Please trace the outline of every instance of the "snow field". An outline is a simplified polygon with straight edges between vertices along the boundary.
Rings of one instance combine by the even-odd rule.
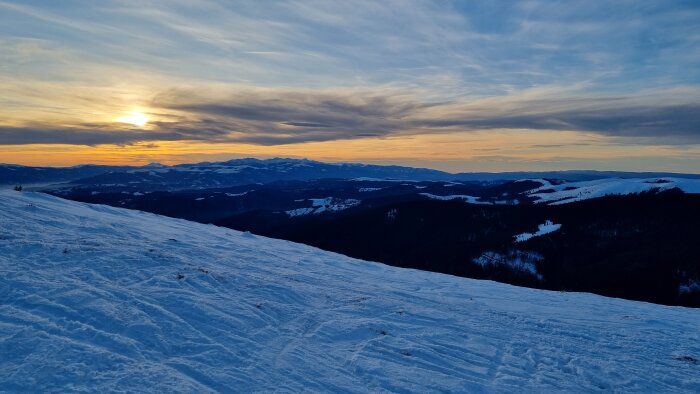
[[[116,208],[72,202],[39,193],[1,191],[0,196],[0,389],[9,392],[257,392],[286,391],[379,392],[578,392],[602,391],[691,393],[700,391],[700,310],[655,305],[583,294],[542,291],[393,267],[349,258],[306,246],[216,227]]]

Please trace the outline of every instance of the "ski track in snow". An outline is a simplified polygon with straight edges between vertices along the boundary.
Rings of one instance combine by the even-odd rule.
[[[1,191],[0,196],[0,388],[9,392],[259,392],[282,391],[380,392],[543,392],[576,391],[699,392],[700,386],[700,342],[700,311],[580,294],[543,291],[393,267],[358,260],[298,244],[136,211],[72,202],[39,193]]]

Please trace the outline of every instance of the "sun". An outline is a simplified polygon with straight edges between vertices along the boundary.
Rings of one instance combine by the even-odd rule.
[[[124,116],[117,118],[118,122],[130,124],[135,126],[142,127],[146,125],[149,121],[149,117],[143,113],[137,112],[129,112],[129,115]]]

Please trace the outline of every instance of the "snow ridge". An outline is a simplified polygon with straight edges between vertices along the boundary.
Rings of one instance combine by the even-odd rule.
[[[635,194],[654,191],[664,191],[677,188],[686,193],[700,193],[700,179],[672,178],[631,178],[627,179],[619,178],[605,178],[591,181],[575,182],[566,182],[554,185],[547,181],[541,180],[543,185],[528,192],[529,195],[537,199],[536,203],[548,203],[552,205],[564,204],[579,201],[611,195],[620,195]]]

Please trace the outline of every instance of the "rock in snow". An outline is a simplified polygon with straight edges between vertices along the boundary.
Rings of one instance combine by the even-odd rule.
[[[72,202],[41,194],[2,191],[0,199],[0,390],[15,392],[119,391],[172,392],[332,391],[337,392],[534,392],[577,391],[700,392],[700,310],[604,298],[596,295],[541,291],[392,267],[354,259],[289,242],[247,235],[227,229],[116,208]]]

